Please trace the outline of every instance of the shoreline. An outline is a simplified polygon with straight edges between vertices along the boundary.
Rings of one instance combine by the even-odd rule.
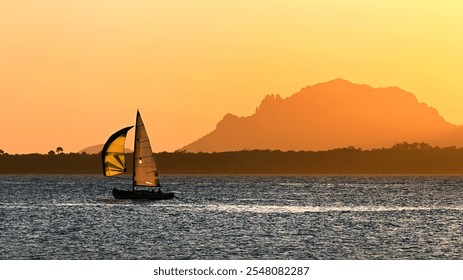
[[[364,151],[359,149],[349,148],[315,152],[311,151],[289,152],[262,150],[214,153],[192,153],[176,152],[172,153],[164,152],[155,154],[158,170],[161,175],[294,175],[314,175],[325,176],[348,175],[444,175],[448,176],[463,174],[463,149],[454,147],[443,148],[433,147],[422,149],[411,149],[407,146],[399,148],[395,147],[387,149],[380,149]],[[0,174],[102,174],[101,154],[70,154],[48,155],[35,154],[21,155],[5,155],[0,155]],[[128,174],[132,173],[132,154],[127,154],[126,158]]]

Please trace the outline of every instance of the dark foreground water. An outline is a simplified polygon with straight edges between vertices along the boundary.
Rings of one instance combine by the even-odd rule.
[[[463,177],[361,177],[247,176],[163,176],[164,191],[175,191],[180,199],[164,201],[124,201],[112,199],[112,187],[130,187],[130,178],[118,179],[87,175],[73,176],[1,175],[0,180],[0,259],[463,259]]]

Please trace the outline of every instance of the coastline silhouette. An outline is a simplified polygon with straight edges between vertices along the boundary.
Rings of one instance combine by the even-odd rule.
[[[425,143],[399,143],[390,148],[363,150],[353,147],[341,148],[324,151],[290,151],[284,152],[276,150],[255,150],[215,153],[190,153],[182,151],[171,153],[164,152],[156,154],[157,163],[159,170],[163,174],[334,174],[338,175],[347,174],[463,174],[463,149],[453,146],[441,148],[431,146]],[[11,155],[5,154],[0,156],[0,174],[101,174],[101,154],[63,154],[54,155],[33,154],[25,155]],[[133,154],[127,154],[127,162],[131,163]],[[130,163],[127,167],[128,174],[133,169]]]

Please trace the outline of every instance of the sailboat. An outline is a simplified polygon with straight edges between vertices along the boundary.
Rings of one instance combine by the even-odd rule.
[[[114,188],[111,192],[116,199],[147,199],[152,200],[171,199],[175,197],[175,194],[171,192],[162,192],[154,157],[145,127],[139,111],[137,110],[135,129],[133,163],[132,190],[122,190]],[[102,150],[102,154],[103,172],[104,176],[115,176],[123,173],[127,171],[125,157],[125,142],[128,131],[135,126],[129,126],[118,131],[109,137]]]

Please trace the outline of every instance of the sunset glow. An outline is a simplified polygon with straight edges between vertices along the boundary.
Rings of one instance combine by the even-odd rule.
[[[414,94],[419,100],[437,109],[446,120],[457,125],[463,124],[463,83],[459,80],[463,63],[463,3],[459,1],[346,1],[337,0],[319,1],[240,1],[178,1],[88,1],[22,0],[17,1],[2,1],[0,11],[0,118],[1,122],[0,149],[10,153],[45,153],[60,146],[67,152],[75,152],[88,146],[104,143],[115,130],[134,124],[136,111],[140,109],[155,152],[173,151],[194,141],[213,130],[227,112],[242,116],[252,115],[266,94],[280,94],[282,98],[289,97],[303,87],[339,78],[376,87],[396,86]]]

